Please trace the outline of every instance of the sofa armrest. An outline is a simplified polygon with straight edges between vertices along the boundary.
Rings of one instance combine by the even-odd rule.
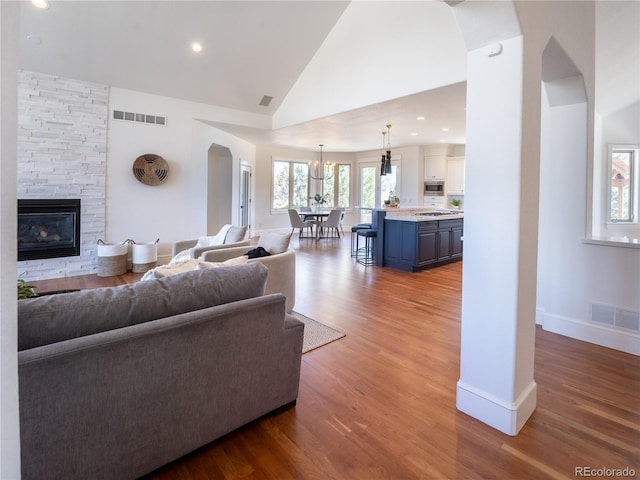
[[[295,305],[295,251],[289,248],[287,251],[279,254],[251,259],[248,262],[261,262],[268,270],[265,294],[278,293],[284,294],[286,298],[286,311],[291,312]],[[202,260],[209,262],[220,262],[241,256],[247,253],[250,248],[244,247],[237,247],[207,251],[202,256]]]
[[[194,249],[191,253],[191,258],[199,258],[205,251],[237,247],[242,246],[247,246],[251,245],[251,240],[247,239],[240,241],[227,244],[214,245],[210,246],[194,248],[199,240],[186,240],[174,242],[172,245],[172,257],[175,257],[179,253],[185,250]]]
[[[251,245],[251,239],[246,239],[244,240],[227,244],[214,245],[210,246],[194,248],[192,253],[191,258],[200,258],[206,252],[214,250],[218,250],[238,247],[243,246],[247,246]],[[241,254],[234,256],[240,256]]]
[[[175,257],[179,252],[192,248],[196,246],[198,239],[193,239],[195,240],[185,240],[174,242],[172,245],[172,257]]]

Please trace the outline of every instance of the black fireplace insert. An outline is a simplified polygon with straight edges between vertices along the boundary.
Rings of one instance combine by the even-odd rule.
[[[80,255],[80,199],[18,199],[18,230],[17,234],[18,246],[18,261],[75,256]]]

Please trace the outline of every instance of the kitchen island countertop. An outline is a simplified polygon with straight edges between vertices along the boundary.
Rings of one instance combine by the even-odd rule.
[[[399,214],[395,212],[387,210],[387,213],[385,219],[388,220],[412,222],[424,222],[441,220],[460,219],[464,219],[464,212],[460,211],[425,211],[409,214],[405,213]]]

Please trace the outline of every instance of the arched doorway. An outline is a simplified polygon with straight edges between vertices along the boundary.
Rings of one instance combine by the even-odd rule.
[[[206,207],[207,233],[211,235],[217,233],[222,226],[226,224],[233,224],[233,157],[230,148],[212,143],[208,151],[207,176],[207,202]]]

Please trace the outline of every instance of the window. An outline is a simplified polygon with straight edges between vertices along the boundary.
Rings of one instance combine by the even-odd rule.
[[[323,184],[323,191],[327,198],[327,207],[332,207],[349,208],[350,204],[351,168],[351,164],[336,164],[332,165],[325,165],[324,179]]]
[[[608,211],[608,221],[614,223],[626,222],[627,223],[637,223],[638,219],[637,215],[638,207],[638,160],[639,146],[619,146],[611,145],[609,148],[608,190],[609,194]]]
[[[281,209],[294,208],[308,205],[309,189],[308,164],[301,162],[273,161],[273,185],[272,209]]]
[[[310,205],[310,198],[317,193],[324,195],[327,200],[325,207],[336,207],[348,208],[350,204],[351,172],[351,165],[347,164],[324,165],[324,181],[314,182],[309,175],[309,167],[307,163],[292,161],[284,161],[278,160],[273,162],[272,197],[272,209],[278,209],[297,208]],[[318,192],[310,192],[317,184]]]

